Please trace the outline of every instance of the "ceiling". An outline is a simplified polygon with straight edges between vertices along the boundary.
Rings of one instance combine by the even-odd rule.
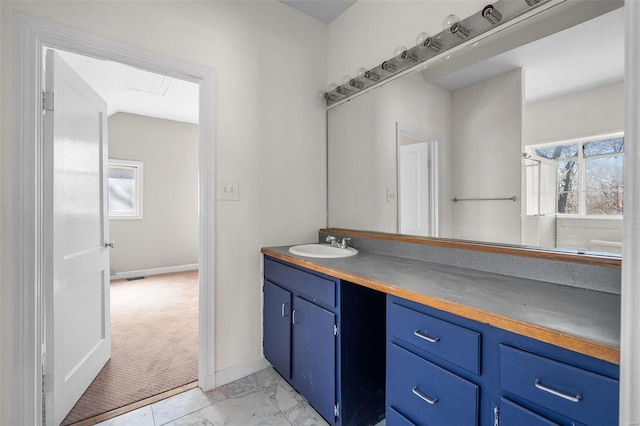
[[[337,17],[353,4],[357,0],[279,0],[282,2],[312,17],[317,19],[326,24],[330,23]]]
[[[453,91],[522,67],[525,71],[525,99],[529,102],[541,101],[545,99],[624,80],[624,7],[615,10],[565,30],[496,56],[479,63],[430,81],[437,86]]]
[[[107,103],[109,116],[121,112],[197,124],[199,107],[199,88],[198,84],[153,73],[116,62],[97,59],[62,51],[57,51],[60,55]]]

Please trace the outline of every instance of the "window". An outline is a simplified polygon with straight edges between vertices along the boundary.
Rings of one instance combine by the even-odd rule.
[[[562,214],[612,216],[623,214],[624,194],[623,168],[624,162],[624,138],[622,134],[602,136],[579,140],[527,147],[526,158],[528,168],[535,164],[537,171],[527,169],[527,177],[537,177],[544,172],[544,167],[555,172],[555,179],[547,179],[547,186],[555,183],[555,213]],[[549,192],[550,188],[545,188],[535,179],[527,179],[527,196],[532,198],[539,197],[545,192]],[[535,207],[529,209],[529,205],[535,206],[534,200],[527,199],[527,214],[537,214]]]
[[[142,190],[143,174],[143,163],[138,161],[117,160],[109,159],[108,171],[109,219],[143,219],[143,194]]]

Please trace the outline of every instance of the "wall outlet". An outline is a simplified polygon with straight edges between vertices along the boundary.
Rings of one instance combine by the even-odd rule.
[[[395,189],[388,188],[387,191],[387,203],[395,203],[397,202],[396,191]]]
[[[217,199],[220,200],[236,201],[239,200],[239,182],[236,180],[225,180],[223,181],[219,181],[217,191]]]

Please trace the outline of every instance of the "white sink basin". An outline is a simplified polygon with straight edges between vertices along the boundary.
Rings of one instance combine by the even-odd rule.
[[[340,258],[353,256],[358,254],[358,250],[352,247],[342,248],[330,246],[329,244],[306,244],[294,246],[289,248],[289,252],[293,254],[306,257],[321,258]]]

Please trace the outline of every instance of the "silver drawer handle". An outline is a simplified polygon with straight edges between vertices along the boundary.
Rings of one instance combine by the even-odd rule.
[[[536,388],[546,392],[567,400],[576,403],[580,402],[582,400],[582,396],[578,394],[579,395],[573,396],[552,388],[542,384],[541,379],[536,379],[535,386]]]
[[[416,336],[429,342],[434,343],[438,342],[440,339],[436,337],[431,337],[419,330],[415,330],[413,334]]]
[[[298,324],[296,322],[296,312],[298,312],[297,308],[296,310],[295,308],[292,312],[292,324],[294,325]]]
[[[418,386],[414,386],[412,390],[413,394],[414,394],[429,404],[432,405],[436,404],[439,400],[435,398],[432,398],[426,394],[419,390]]]
[[[281,315],[282,317],[286,317],[288,315],[285,312],[285,308],[288,303],[283,303],[281,307]]]

